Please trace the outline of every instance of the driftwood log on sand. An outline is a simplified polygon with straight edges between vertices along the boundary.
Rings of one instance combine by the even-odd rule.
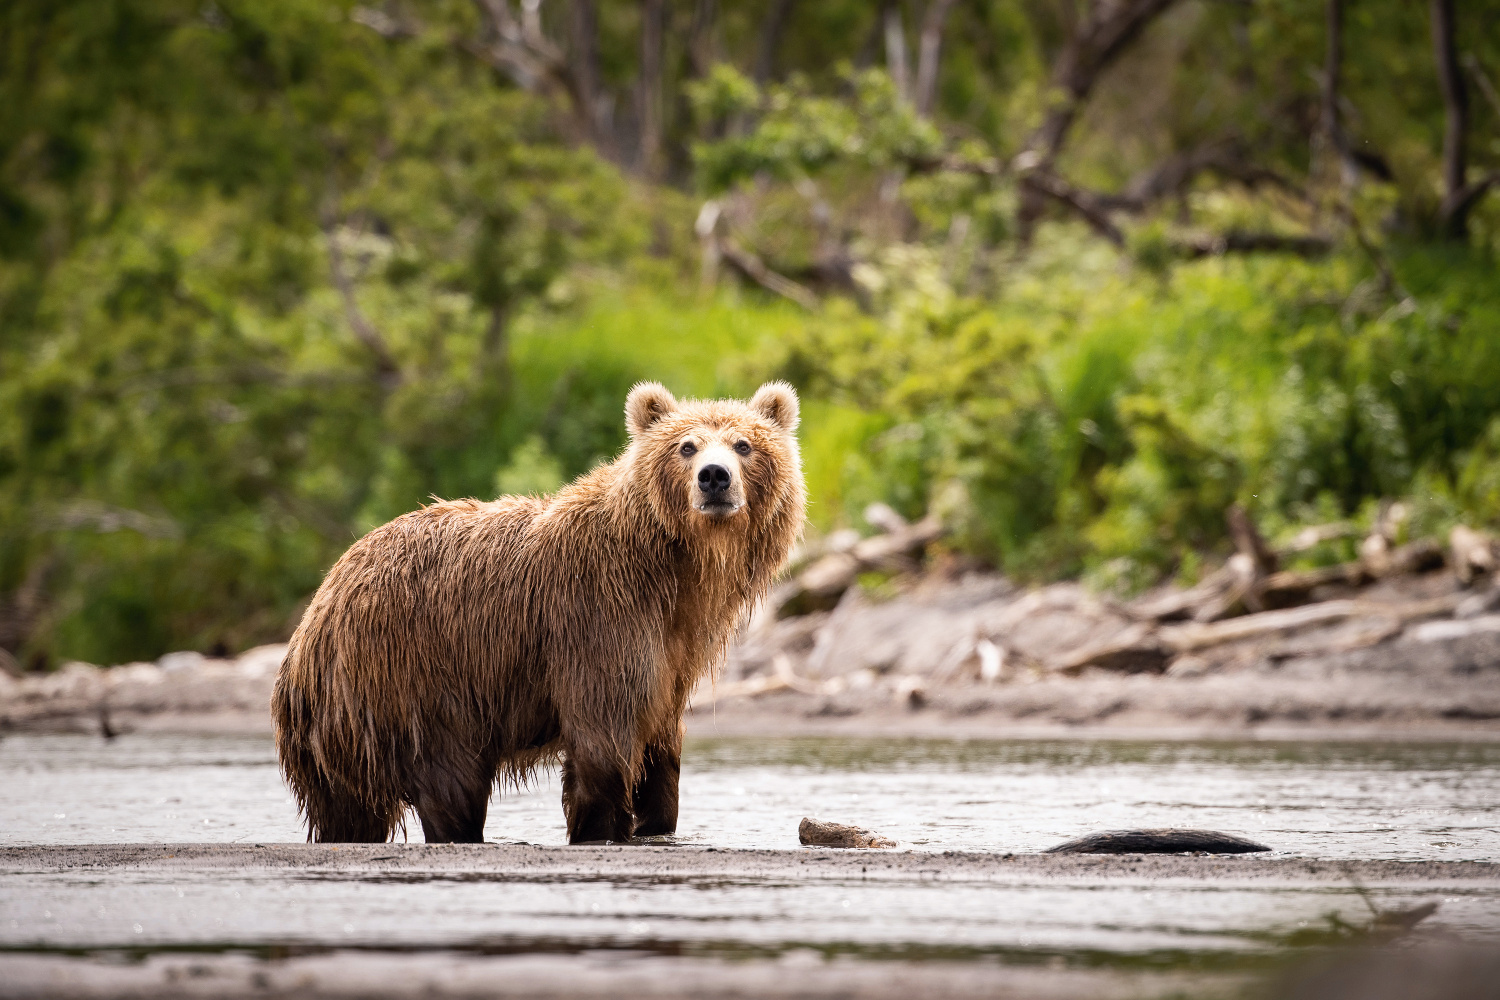
[[[866,512],[866,518],[883,532],[860,540],[847,549],[827,553],[814,561],[774,593],[770,599],[779,616],[807,614],[812,611],[831,609],[862,573],[878,570],[908,571],[920,568],[914,557],[945,532],[940,520],[931,514],[914,524],[908,524],[886,505],[876,504]]]
[[[801,845],[861,849],[897,847],[895,841],[859,827],[803,818],[799,826],[799,838]]]
[[[1265,852],[1272,848],[1238,836],[1214,831],[1167,828],[1107,831],[1076,838],[1047,849],[1044,853],[1103,854],[1200,852],[1218,854],[1235,854]]]
[[[1447,558],[1443,546],[1429,538],[1397,546],[1394,541],[1406,514],[1400,505],[1389,505],[1359,547],[1359,558],[1344,563],[1304,570],[1278,569],[1290,557],[1324,543],[1358,536],[1352,525],[1343,522],[1301,529],[1285,547],[1275,551],[1266,543],[1243,508],[1236,504],[1226,512],[1226,522],[1237,551],[1223,567],[1189,590],[1174,591],[1136,603],[1133,609],[1138,618],[1165,622],[1186,619],[1207,623],[1241,614],[1292,607],[1314,601],[1317,591],[1335,587],[1354,589],[1390,577],[1442,568]],[[1488,536],[1461,526],[1455,529],[1450,542],[1455,570],[1464,584],[1492,571],[1496,563],[1494,544]]]
[[[1431,599],[1405,602],[1377,602],[1348,599],[1327,601],[1301,607],[1256,613],[1209,623],[1189,623],[1156,627],[1146,623],[1135,624],[1104,643],[1078,650],[1054,664],[1055,671],[1073,675],[1089,667],[1126,673],[1163,672],[1176,655],[1198,652],[1224,644],[1293,635],[1304,630],[1363,617],[1380,623],[1382,627],[1361,632],[1365,639],[1354,646],[1374,643],[1399,633],[1411,623],[1453,614],[1465,597],[1460,593]]]

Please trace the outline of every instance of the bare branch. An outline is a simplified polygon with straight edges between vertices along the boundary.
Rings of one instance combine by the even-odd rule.
[[[1471,51],[1463,56],[1463,64],[1473,78],[1496,117],[1500,119],[1500,95],[1486,73],[1476,57]]]
[[[1172,6],[1177,0],[1094,0],[1088,16],[1064,47],[1054,65],[1051,85],[1061,92],[1058,100],[1026,145],[1026,150],[1039,156],[1038,165],[1048,165],[1061,150],[1067,132],[1086,99],[1105,70],[1109,68],[1150,23]]]
[[[1278,233],[1231,230],[1225,233],[1182,238],[1173,243],[1177,249],[1193,257],[1216,256],[1231,253],[1277,252],[1295,254],[1305,257],[1323,256],[1332,249],[1333,241],[1330,237],[1318,234],[1292,235]]]
[[[1298,184],[1273,170],[1253,164],[1239,142],[1232,140],[1220,140],[1177,153],[1134,178],[1121,194],[1100,196],[1107,207],[1136,212],[1143,211],[1155,202],[1186,190],[1200,174],[1210,172],[1250,187],[1264,186],[1275,187],[1301,200],[1307,200],[1308,195]]]
[[[100,534],[129,530],[146,537],[164,539],[179,539],[183,536],[182,526],[166,515],[156,515],[86,499],[76,499],[43,511],[37,518],[34,526],[37,531],[72,530],[91,530]]]
[[[1451,218],[1467,219],[1468,214],[1481,197],[1494,187],[1500,184],[1500,172],[1492,172],[1476,181],[1467,184],[1453,197],[1451,207]]]
[[[1335,206],[1335,211],[1344,221],[1360,246],[1378,272],[1380,289],[1401,301],[1410,301],[1410,295],[1396,278],[1392,265],[1381,247],[1367,233],[1362,222],[1346,201],[1339,201]]]
[[[323,228],[328,251],[331,278],[342,299],[346,318],[354,335],[374,356],[382,384],[389,388],[400,381],[400,370],[384,339],[370,322],[359,306],[352,280],[348,275],[337,229],[331,217],[325,217]]]
[[[1021,169],[1049,172],[1062,149],[1068,132],[1097,81],[1149,24],[1174,4],[1177,0],[1092,0],[1088,16],[1069,38],[1054,64],[1051,83],[1055,95],[1041,125],[1032,133],[1017,160]],[[1038,184],[1023,188],[1017,215],[1023,242],[1027,239],[1042,210],[1040,196],[1048,193]],[[1105,219],[1106,229],[1095,226],[1107,234],[1113,227]]]
[[[702,246],[702,284],[705,289],[711,287],[717,277],[718,265],[721,261],[726,262],[744,275],[768,290],[791,300],[811,311],[817,309],[819,302],[816,296],[804,286],[770,269],[759,256],[741,246],[730,237],[720,235],[720,226],[724,213],[719,202],[709,199],[700,209],[694,228]]]
[[[1035,170],[1021,176],[1021,183],[1035,192],[1048,197],[1070,209],[1081,217],[1098,233],[1117,246],[1125,245],[1125,236],[1108,216],[1109,207],[1101,197],[1094,192],[1074,186],[1048,170]]]
[[[529,16],[519,21],[507,0],[473,0],[486,25],[486,36],[483,42],[462,42],[465,50],[511,78],[524,89],[566,95],[575,119],[589,141],[597,141],[591,93],[582,84],[559,47],[542,33],[539,19]],[[574,0],[581,5],[592,0]]]
[[[817,297],[807,288],[767,267],[760,257],[742,247],[732,239],[725,237],[717,240],[722,258],[746,276],[768,290],[792,301],[811,311],[815,311],[819,304]]]
[[[919,40],[918,63],[914,99],[916,110],[925,117],[930,114],[935,100],[943,31],[947,17],[955,0],[929,0],[923,19]]]

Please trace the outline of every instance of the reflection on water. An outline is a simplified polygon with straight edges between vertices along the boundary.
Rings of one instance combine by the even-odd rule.
[[[685,752],[679,841],[728,847],[794,847],[799,818],[809,814],[871,827],[920,850],[1034,851],[1089,831],[1126,827],[1181,826],[1221,829],[1262,841],[1281,853],[1331,858],[1500,860],[1500,746],[1484,744],[1230,743],[735,738],[691,740]],[[81,735],[15,735],[0,741],[0,772],[7,775],[7,794],[0,802],[0,843],[298,841],[304,836],[266,736],[139,733],[109,741]],[[557,774],[546,770],[525,790],[508,789],[493,800],[486,835],[491,840],[560,844],[564,839]]]

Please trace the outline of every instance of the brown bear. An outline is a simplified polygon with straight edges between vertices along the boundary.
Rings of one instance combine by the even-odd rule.
[[[692,688],[722,657],[737,625],[767,591],[803,527],[805,492],[796,437],[799,403],[790,385],[771,381],[749,401],[678,401],[659,383],[637,384],[625,403],[630,443],[622,455],[549,496],[438,502],[398,518],[360,538],[329,571],[291,640],[271,697],[280,764],[317,842],[378,842],[390,838],[411,806],[428,841],[481,842],[492,785],[521,782],[541,763],[562,758],[563,806],[570,842],[615,841],[676,831],[683,712]]]

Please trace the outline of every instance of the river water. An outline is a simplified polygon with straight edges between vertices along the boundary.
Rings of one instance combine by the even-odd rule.
[[[138,733],[108,741],[81,735],[11,735],[0,742],[0,984],[29,970],[46,983],[113,977],[127,965],[144,995],[179,975],[241,976],[251,994],[265,982],[324,982],[338,994],[356,972],[388,968],[388,981],[419,984],[467,967],[490,988],[513,974],[495,955],[541,960],[547,995],[569,995],[578,974],[599,975],[606,987],[632,968],[650,985],[679,978],[696,960],[716,963],[705,997],[732,987],[744,996],[818,969],[841,991],[849,974],[884,983],[877,965],[926,984],[902,997],[952,994],[925,978],[934,970],[1057,969],[1059,975],[1104,976],[1133,996],[1142,976],[1212,974],[1225,990],[1310,934],[1369,924],[1372,909],[1441,904],[1419,931],[1436,940],[1500,941],[1500,884],[1485,876],[1356,885],[1336,862],[1312,879],[1236,875],[1237,859],[1204,860],[1185,875],[1153,876],[1124,862],[1108,876],[1052,874],[1023,866],[1001,877],[921,875],[892,879],[817,870],[818,853],[797,851],[797,823],[805,815],[860,824],[897,838],[907,851],[1031,852],[1087,832],[1123,827],[1196,826],[1247,835],[1289,858],[1500,861],[1500,746],[1482,744],[1210,743],[804,739],[698,739],[685,749],[679,844],[788,849],[779,874],[754,875],[725,851],[725,867],[706,874],[652,873],[597,859],[551,875],[499,860],[526,852],[466,848],[461,866],[443,869],[178,863],[98,864],[87,851],[53,865],[3,845],[234,843],[252,845],[303,840],[304,833],[266,736]],[[491,841],[559,846],[564,840],[557,775],[546,770],[529,787],[496,797],[486,832]],[[1091,978],[1069,996],[1104,996]]]
[[[1035,851],[1086,832],[1131,827],[1197,827],[1241,834],[1266,844],[1279,854],[1333,859],[1500,860],[1500,746],[1489,744],[1036,741],[736,738],[690,740],[685,751],[678,842],[723,847],[796,848],[798,821],[806,815],[867,826],[917,850]],[[0,798],[0,844],[301,841],[305,837],[266,736],[136,733],[109,740],[77,734],[13,735],[0,741],[0,774],[6,775],[6,794]],[[492,800],[485,836],[494,842],[565,843],[557,773],[547,769],[526,788],[505,790]]]

